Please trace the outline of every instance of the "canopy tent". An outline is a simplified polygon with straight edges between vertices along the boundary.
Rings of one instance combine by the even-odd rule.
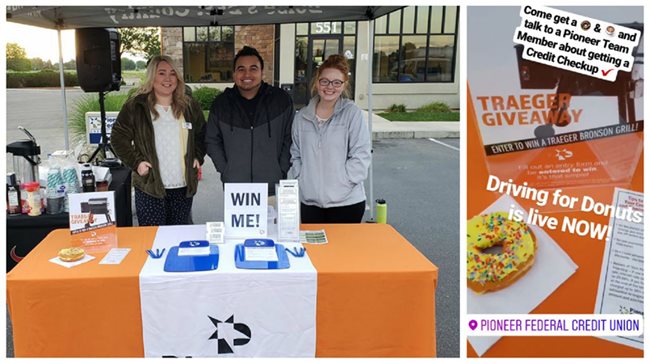
[[[63,79],[62,56],[60,30],[93,27],[107,28],[126,27],[167,27],[235,25],[272,24],[307,22],[336,21],[370,21],[403,7],[400,6],[229,6],[58,6],[7,6],[7,21],[57,30],[59,34],[60,77],[62,90],[65,137],[65,148],[68,149],[67,109]],[[368,120],[369,130],[372,136],[372,55],[367,57],[368,67]],[[374,220],[375,213],[373,203],[373,169],[371,161],[369,172],[369,200],[371,220]],[[369,51],[373,50],[373,33],[374,27],[372,23],[369,27]]]
[[[189,7],[177,6],[15,6],[8,6],[7,11],[7,21],[54,29],[72,29],[90,27],[153,27],[229,25],[274,24],[302,22],[372,20],[402,7],[374,6],[323,6],[193,6]]]

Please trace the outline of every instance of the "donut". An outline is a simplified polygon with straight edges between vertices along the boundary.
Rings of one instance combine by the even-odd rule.
[[[81,248],[76,247],[72,247],[70,248],[66,248],[62,249],[58,252],[58,256],[62,261],[67,262],[72,262],[77,261],[81,259],[85,256],[85,251]]]
[[[510,285],[525,274],[534,263],[537,245],[535,236],[526,223],[509,220],[507,212],[494,212],[473,217],[468,221],[467,230],[467,284],[475,293],[482,294],[489,291],[497,291]],[[497,254],[485,252],[489,247],[502,246],[502,251]]]

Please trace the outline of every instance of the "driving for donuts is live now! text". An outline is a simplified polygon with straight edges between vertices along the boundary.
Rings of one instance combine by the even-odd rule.
[[[581,314],[570,315],[512,314],[478,315],[469,314],[466,319],[469,336],[620,336],[635,337],[643,335],[643,316],[639,314],[599,314],[595,315]]]

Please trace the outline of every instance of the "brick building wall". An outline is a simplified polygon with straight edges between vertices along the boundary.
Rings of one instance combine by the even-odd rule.
[[[256,48],[264,60],[264,80],[269,83],[273,83],[274,67],[274,36],[275,32],[274,25],[254,25],[250,26],[235,26],[235,53],[246,45]]]
[[[235,26],[235,53],[246,45],[256,48],[264,60],[265,65],[264,70],[264,80],[270,83],[273,83],[274,67],[274,38],[275,30],[274,25],[251,25],[247,26]],[[174,28],[168,27],[163,27],[161,33],[162,38],[161,47],[161,53],[170,56],[177,64],[181,72],[183,72],[183,63],[182,28],[178,27]]]
[[[161,53],[164,55],[170,56],[176,64],[179,70],[183,75],[183,63],[182,28],[174,28],[162,27],[161,30]]]

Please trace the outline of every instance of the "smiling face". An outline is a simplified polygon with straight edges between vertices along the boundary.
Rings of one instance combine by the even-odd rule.
[[[260,87],[262,80],[262,68],[259,59],[255,56],[240,56],[237,60],[235,67],[234,81],[242,96],[249,99],[253,98],[257,93]]]
[[[317,90],[321,100],[324,101],[335,101],[341,94],[344,90],[346,85],[346,78],[344,74],[339,70],[335,68],[326,68],[321,71],[319,77],[317,81]],[[342,84],[338,87],[335,86],[334,83],[338,83],[343,80]],[[329,85],[323,86],[328,82],[325,80],[329,80]]]
[[[154,92],[157,99],[166,98],[172,97],[173,93],[177,87],[178,81],[176,73],[170,64],[162,60],[157,66],[153,86]]]

